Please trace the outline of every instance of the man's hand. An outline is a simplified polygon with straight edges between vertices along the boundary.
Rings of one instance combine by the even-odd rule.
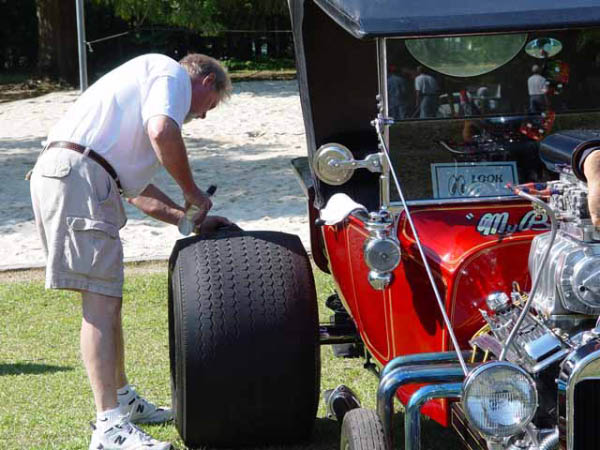
[[[225,227],[229,227],[236,226],[226,218],[221,216],[208,216],[202,221],[196,221],[196,228],[195,230],[196,234],[206,234],[214,232],[220,228]]]
[[[194,224],[201,224],[205,219],[208,213],[212,206],[212,202],[208,194],[198,188],[192,191],[184,192],[185,206],[186,211],[192,204],[201,210],[194,216]]]
[[[588,206],[593,224],[597,227],[600,227],[600,151],[594,151],[588,155],[584,162],[583,170],[588,182]]]

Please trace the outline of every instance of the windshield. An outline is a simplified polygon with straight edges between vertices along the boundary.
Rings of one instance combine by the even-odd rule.
[[[395,122],[389,128],[391,156],[407,198],[413,200],[487,197],[512,195],[505,185],[554,179],[557,175],[545,169],[538,156],[539,142],[547,135],[562,129],[585,128],[600,128],[600,31],[596,29],[585,29],[488,36],[475,36],[405,40],[386,39],[388,114]],[[392,200],[397,200],[396,192],[392,192]]]

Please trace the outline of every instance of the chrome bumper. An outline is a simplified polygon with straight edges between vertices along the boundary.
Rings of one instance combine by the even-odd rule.
[[[456,352],[444,352],[442,353],[430,353],[410,355],[396,358],[388,363],[382,372],[377,395],[377,413],[383,425],[383,429],[389,448],[393,446],[392,424],[393,420],[393,400],[398,389],[403,385],[415,383],[439,383],[424,387],[415,392],[406,406],[405,423],[405,450],[420,450],[420,408],[425,402],[435,398],[459,398],[465,374],[458,362],[458,358]]]

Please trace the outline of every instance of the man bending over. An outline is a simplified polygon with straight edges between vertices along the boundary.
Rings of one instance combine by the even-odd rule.
[[[206,215],[213,203],[194,181],[181,132],[182,125],[187,119],[202,118],[231,92],[231,83],[223,67],[214,59],[204,55],[192,54],[177,62],[164,55],[150,54],[135,58],[105,75],[84,92],[49,134],[46,146],[35,165],[31,180],[31,194],[36,224],[47,256],[46,288],[75,290],[81,293],[82,302],[81,353],[91,386],[97,411],[97,420],[89,448],[94,450],[127,449],[144,449],[161,450],[171,448],[169,443],[156,441],[136,427],[135,423],[156,423],[172,419],[171,409],[157,407],[138,395],[128,381],[125,372],[121,312],[123,280],[123,252],[118,230],[127,223],[121,196],[150,216],[171,224],[177,224],[185,210],[150,182],[159,167],[163,165],[180,187],[186,204],[200,207],[194,222],[204,233],[230,223],[226,218]]]

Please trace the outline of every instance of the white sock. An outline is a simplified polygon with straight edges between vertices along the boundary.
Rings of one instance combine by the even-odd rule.
[[[128,384],[123,387],[117,390],[117,399],[119,408],[121,408],[122,412],[125,414],[129,412],[129,405],[135,397],[135,390]]]
[[[122,417],[122,412],[118,406],[113,409],[100,412],[97,413],[97,417],[96,426],[100,431],[105,430],[111,426],[116,422]]]
[[[120,396],[129,397],[130,395],[134,390],[129,384],[127,384],[121,388],[117,390],[117,395]]]

